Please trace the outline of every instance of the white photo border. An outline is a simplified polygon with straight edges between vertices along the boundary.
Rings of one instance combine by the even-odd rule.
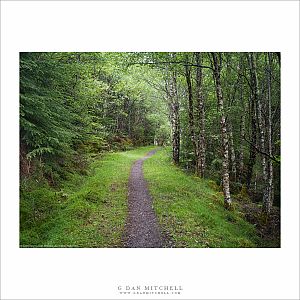
[[[299,1],[293,1],[132,1],[6,1],[1,3],[1,246],[2,299],[132,299],[132,295],[127,296],[118,294],[118,286],[153,285],[183,286],[182,295],[143,295],[135,299],[298,299],[299,295],[299,95]],[[275,249],[29,249],[19,248],[19,179],[18,175],[19,127],[19,52],[38,52],[49,51],[110,51],[114,52],[139,51],[228,51],[232,52],[247,51],[263,52],[268,51],[281,52],[282,58],[281,82],[282,144],[281,248]]]

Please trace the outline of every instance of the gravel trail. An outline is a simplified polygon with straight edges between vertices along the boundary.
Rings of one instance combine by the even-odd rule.
[[[126,234],[124,246],[130,248],[158,248],[163,247],[163,242],[162,237],[152,205],[152,199],[149,193],[146,180],[144,179],[142,167],[144,161],[154,154],[158,150],[152,150],[144,157],[136,161],[132,166],[128,186],[128,204],[129,214],[126,227]]]

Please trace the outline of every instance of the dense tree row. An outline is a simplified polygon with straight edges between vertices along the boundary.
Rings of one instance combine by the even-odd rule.
[[[192,172],[197,176],[212,179],[223,187],[225,207],[230,208],[235,195],[245,188],[254,201],[261,201],[263,205],[263,212],[268,215],[274,202],[279,203],[280,187],[280,53],[197,53],[22,53],[20,57],[20,120],[21,174],[26,175],[32,173],[33,162],[42,164],[44,173],[53,176],[56,165],[79,160],[83,154],[154,143],[161,145],[171,144],[173,162]]]
[[[174,164],[182,164],[194,171],[197,176],[220,179],[223,190],[225,207],[231,208],[231,190],[236,193],[246,186],[248,193],[254,199],[262,200],[264,214],[269,215],[274,199],[274,190],[278,205],[280,190],[280,53],[172,53],[171,55],[161,54],[154,54],[148,63],[160,66],[164,65],[168,70],[166,78],[168,99],[170,110],[170,118],[172,126],[172,138],[173,158]]]

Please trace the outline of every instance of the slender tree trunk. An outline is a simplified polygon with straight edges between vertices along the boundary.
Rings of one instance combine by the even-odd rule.
[[[237,179],[239,183],[242,183],[244,178],[244,146],[245,126],[245,115],[244,111],[245,109],[243,95],[244,97],[243,88],[243,84],[241,80],[239,83],[240,96],[240,100],[241,106],[243,109],[240,119],[240,131],[239,142],[238,161],[238,169],[237,174],[238,178]],[[243,73],[243,62],[242,57],[239,64],[239,68]]]
[[[255,147],[257,142],[257,134],[256,117],[255,104],[255,100],[252,93],[251,92],[249,107],[249,111],[251,123],[251,142],[249,152],[249,159],[247,167],[246,185],[248,190],[250,189],[253,173],[253,168],[255,164],[256,158],[256,151]]]
[[[238,168],[238,182],[242,183],[243,179],[244,165],[244,155],[243,142],[245,134],[245,116],[246,115],[242,114],[240,120],[240,144],[239,149]]]
[[[262,113],[262,105],[259,93],[258,87],[258,83],[256,67],[256,61],[255,57],[253,53],[250,53],[250,62],[251,70],[250,68],[253,85],[254,93],[254,97],[256,101],[257,120],[259,132],[260,142],[260,150],[265,153],[265,131]],[[266,179],[266,160],[265,156],[262,156],[262,161],[263,177],[265,181]]]
[[[180,151],[180,130],[179,109],[179,104],[177,92],[176,72],[172,70],[172,72],[169,85],[169,104],[171,112],[170,114],[171,116],[172,138],[172,152],[173,160],[174,164],[178,165],[179,163]]]
[[[197,141],[198,146],[197,149],[196,174],[201,177],[204,177],[205,167],[205,112],[204,107],[203,84],[203,78],[202,69],[201,67],[197,67],[196,74],[196,83],[197,109],[197,113],[199,125],[199,137]],[[196,64],[201,66],[202,62],[201,55],[198,51],[195,55],[196,55]]]
[[[259,147],[260,151],[265,152],[265,126],[263,118],[263,110],[258,88],[258,83],[256,67],[256,60],[254,55],[252,52],[247,55],[249,55],[250,69],[252,86],[254,98],[256,103],[257,121],[259,133]],[[268,215],[269,210],[268,189],[268,180],[266,164],[266,158],[264,154],[261,158],[262,167],[263,183],[263,209]]]
[[[250,155],[248,164],[247,177],[246,182],[248,191],[250,189],[253,172],[253,168],[255,164],[256,158],[256,150],[255,148],[257,144],[257,113],[260,110],[257,108],[258,94],[258,88],[256,71],[256,67],[254,59],[253,53],[248,53],[248,61],[250,68],[251,91],[250,102],[250,109],[249,109],[251,124],[251,134]],[[261,128],[258,128],[259,132]]]
[[[234,181],[236,181],[237,176],[236,159],[234,144],[233,133],[232,125],[230,121],[228,121],[228,130],[230,151],[230,161],[231,165],[232,179]]]
[[[224,103],[222,91],[221,80],[221,75],[222,53],[212,53],[213,63],[213,72],[215,83],[216,92],[218,103],[218,108],[220,117],[221,140],[223,153],[222,164],[222,178],[223,188],[224,200],[224,204],[226,208],[230,208],[232,203],[231,198],[230,192],[229,171],[229,158],[228,143],[227,128],[225,115],[224,110]]]
[[[190,66],[186,65],[185,68],[185,75],[187,84],[188,92],[188,115],[190,134],[193,147],[194,156],[195,158],[196,164],[197,165],[198,157],[199,153],[198,148],[196,142],[195,135],[194,120],[193,101],[192,85],[191,80],[191,75]],[[197,167],[196,165],[195,167],[195,173],[197,173]]]
[[[272,117],[271,96],[271,55],[272,54],[268,53],[268,68],[267,73],[268,73],[267,77],[268,81],[267,103],[267,123],[268,143],[268,153],[271,157],[272,155]],[[267,185],[263,200],[263,212],[267,215],[269,215],[271,211],[273,196],[273,166],[272,161],[270,158],[267,163]]]

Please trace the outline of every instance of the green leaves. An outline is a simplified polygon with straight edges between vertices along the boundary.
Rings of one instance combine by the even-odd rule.
[[[39,147],[41,148],[37,148],[28,153],[26,156],[27,159],[30,160],[35,157],[38,156],[40,156],[46,153],[53,153],[53,148],[47,147]]]
[[[162,131],[162,127],[168,126],[168,116],[164,104],[163,91],[158,91],[144,79],[158,84],[162,79],[160,71],[146,66],[141,67],[130,65],[130,60],[136,56],[131,53],[61,53],[20,53],[20,141],[26,151],[24,157],[28,160],[41,159],[46,164],[50,161],[68,160],[72,161],[72,155],[79,151],[81,155],[85,155],[89,152],[94,153],[112,149],[126,149],[136,145],[152,143],[155,135],[166,136],[165,132],[156,134],[156,131]],[[141,53],[136,55],[141,57]]]

